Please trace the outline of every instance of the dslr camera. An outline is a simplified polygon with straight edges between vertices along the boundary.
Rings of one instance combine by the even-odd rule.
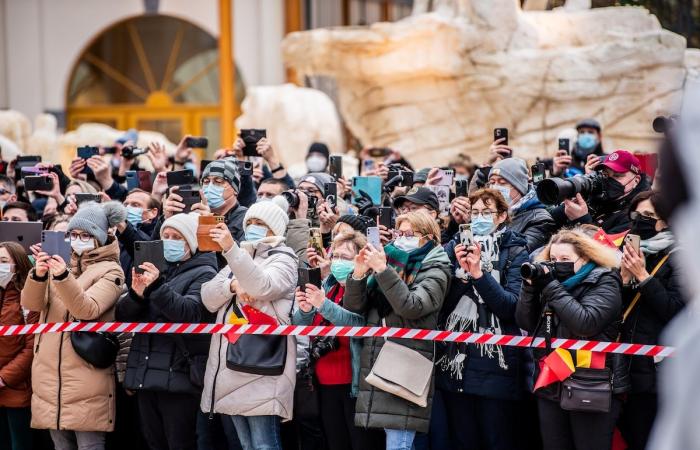
[[[310,352],[310,359],[313,361],[318,361],[322,357],[333,351],[338,349],[338,338],[335,336],[321,336],[313,340],[311,345]]]
[[[126,159],[132,159],[140,155],[147,153],[147,149],[140,148],[133,146],[127,146],[122,148],[121,153],[122,157]]]
[[[539,200],[548,205],[555,205],[560,203],[567,199],[574,198],[576,194],[580,194],[587,200],[593,196],[604,196],[604,176],[599,171],[591,174],[581,176],[581,175],[566,179],[554,178],[544,179],[537,184],[536,190]]]
[[[554,263],[548,262],[537,262],[533,263],[527,262],[522,264],[520,269],[521,277],[526,280],[533,281],[546,275],[545,268],[547,268],[550,273],[554,273]]]

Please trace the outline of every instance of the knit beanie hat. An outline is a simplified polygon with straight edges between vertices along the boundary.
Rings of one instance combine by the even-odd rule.
[[[497,175],[504,179],[514,187],[521,195],[525,195],[528,191],[529,186],[528,183],[529,178],[528,173],[528,169],[525,161],[518,158],[507,158],[499,161],[492,167],[489,176]]]
[[[335,179],[330,175],[326,173],[320,172],[312,172],[302,178],[299,182],[307,182],[315,185],[325,198],[325,184],[334,183]]]
[[[77,212],[71,219],[68,225],[68,232],[77,229],[87,232],[97,240],[100,246],[105,245],[108,237],[108,230],[125,220],[127,215],[125,207],[120,202],[111,201],[103,204],[92,202],[86,202],[81,204]]]
[[[217,176],[222,178],[228,182],[233,188],[236,193],[239,193],[240,189],[240,176],[237,161],[235,158],[226,158],[213,161],[206,166],[201,177],[203,179],[209,176]]]
[[[329,150],[327,146],[323,143],[315,142],[310,146],[308,151],[308,155],[311,155],[313,153],[317,153],[323,155],[328,161],[329,157]]]
[[[287,213],[289,205],[284,197],[280,196],[276,196],[270,201],[264,201],[258,202],[249,207],[244,217],[244,227],[248,225],[248,221],[252,219],[258,219],[265,223],[272,231],[275,236],[285,236],[286,231],[289,220]]]
[[[361,215],[357,215],[347,214],[349,215],[344,215],[339,218],[338,221],[350,225],[354,230],[366,235],[367,228],[370,227],[376,226],[375,221],[368,217]]]
[[[161,227],[161,237],[164,228],[171,227],[180,233],[184,238],[190,248],[191,254],[195,254],[198,248],[197,234],[197,230],[199,223],[199,214],[195,213],[187,213],[189,214],[180,213],[172,216],[164,221]]]

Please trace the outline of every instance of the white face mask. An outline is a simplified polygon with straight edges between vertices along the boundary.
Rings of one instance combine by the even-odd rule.
[[[14,276],[14,269],[13,264],[7,263],[0,263],[0,288],[5,289]]]
[[[94,239],[90,239],[89,241],[85,242],[79,239],[75,240],[71,240],[71,247],[75,253],[79,256],[83,253],[95,249]]]
[[[394,241],[394,246],[397,248],[406,252],[410,252],[419,248],[419,243],[420,239],[416,236],[409,237],[405,236],[401,236]]]
[[[309,172],[322,172],[326,169],[327,161],[323,156],[317,156],[313,155],[308,157],[306,161],[307,169],[308,167]]]

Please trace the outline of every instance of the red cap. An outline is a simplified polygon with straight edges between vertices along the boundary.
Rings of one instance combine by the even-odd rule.
[[[607,167],[617,173],[632,172],[635,174],[641,173],[641,166],[638,158],[629,152],[624,150],[616,150],[608,156],[602,164],[602,166]]]

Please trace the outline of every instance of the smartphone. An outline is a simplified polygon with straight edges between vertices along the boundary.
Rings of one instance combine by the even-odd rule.
[[[94,202],[101,203],[102,198],[99,194],[85,193],[76,193],[75,195],[74,193],[76,205],[78,205],[78,206],[83,203],[92,201]]]
[[[198,221],[197,236],[198,250],[204,252],[218,252],[222,251],[221,246],[210,237],[209,232],[212,228],[219,224],[224,222],[224,216],[212,216],[199,216]]]
[[[166,176],[167,180],[168,187],[177,186],[191,185],[196,184],[196,182],[193,171],[189,169],[167,172]]]
[[[186,189],[180,189],[175,193],[183,198],[181,202],[186,206],[182,212],[183,213],[190,213],[193,205],[201,202],[201,194],[200,190],[196,189],[184,188]]]
[[[532,180],[535,185],[545,179],[545,167],[543,163],[538,163],[531,166]]]
[[[499,144],[502,145],[508,145],[508,129],[506,128],[495,128],[494,131],[494,142],[500,139],[504,139],[505,140]]]
[[[308,203],[307,219],[311,221],[312,226],[318,224],[318,213],[317,208],[318,198],[313,195],[307,195]]]
[[[440,169],[439,168],[438,173],[440,177],[439,185],[446,186],[450,186],[453,184],[454,176],[454,170],[452,169]]]
[[[413,177],[413,172],[408,171],[404,170],[390,170],[387,175],[387,180],[391,180],[399,175],[401,177],[401,181],[399,182],[398,186],[407,187],[412,187],[414,182]]]
[[[66,263],[70,263],[71,255],[71,245],[66,233],[62,231],[42,231],[41,240],[41,251],[51,255],[59,255]]]
[[[21,177],[22,179],[27,176],[36,175],[45,175],[49,172],[48,168],[44,167],[41,167],[31,166],[29,167],[21,167],[21,173],[22,173]]]
[[[352,183],[353,197],[353,203],[356,198],[360,196],[360,191],[362,191],[369,195],[374,205],[381,205],[382,187],[382,180],[380,177],[370,176],[368,177],[354,177]]]
[[[561,138],[559,139],[558,140],[558,150],[563,151],[565,151],[568,156],[570,153],[570,139],[566,138]]]
[[[35,190],[50,191],[53,187],[53,182],[51,178],[46,175],[40,175],[36,176],[28,176],[24,177],[24,187],[26,191],[37,191]]]
[[[266,129],[240,129],[240,138],[244,141],[245,145],[243,152],[243,156],[252,156],[256,157],[260,156],[257,151],[256,146],[259,140],[266,137]]]
[[[102,147],[103,153],[105,154],[112,155],[116,154],[117,150],[117,147],[115,146],[109,146],[107,147]]]
[[[637,253],[640,253],[640,243],[641,239],[639,235],[631,234],[627,234],[624,239],[625,244],[629,244],[634,248]]]
[[[189,137],[185,139],[185,145],[190,148],[199,148],[206,149],[208,146],[208,139],[205,137]]]
[[[35,167],[40,161],[33,160],[25,161],[20,160],[19,158],[24,158],[19,156],[15,166],[15,180],[19,180],[24,178],[30,172],[25,172],[24,169],[27,168],[35,169],[37,171],[43,170]],[[40,172],[33,172],[36,173],[42,173]],[[42,172],[46,173],[47,171]]]
[[[473,242],[473,234],[471,228],[471,224],[460,224],[459,229],[459,236],[461,244],[466,247],[470,246]]]
[[[125,175],[126,179],[127,190],[131,191],[138,188],[147,192],[151,192],[152,188],[152,176],[150,172],[146,171],[139,170],[137,171],[127,171]]]
[[[39,155],[20,155],[16,158],[17,163],[27,162],[31,162],[36,163],[42,162],[42,157]]]
[[[367,238],[368,243],[372,245],[376,249],[382,248],[380,236],[379,229],[378,227],[368,227],[366,232]]]
[[[88,159],[92,157],[93,156],[98,156],[99,154],[99,148],[94,146],[83,146],[77,148],[77,157],[83,159]]]
[[[390,154],[391,154],[391,150],[388,148],[372,148],[370,149],[369,150],[369,156],[372,158],[384,158]]]
[[[389,207],[379,207],[379,217],[378,224],[383,226],[390,230],[394,228],[393,208]]]
[[[325,183],[324,188],[325,196],[325,200],[328,205],[333,211],[337,211],[338,202],[337,183]]]
[[[325,250],[323,247],[323,243],[322,234],[320,228],[309,228],[309,236],[308,247],[313,248],[318,255],[325,258],[326,254]]]
[[[321,289],[321,272],[320,268],[311,268],[299,267],[298,270],[298,286],[301,291],[305,293],[306,284],[311,284]]]
[[[161,273],[168,269],[167,263],[164,258],[163,241],[161,240],[155,240],[153,241],[136,241],[134,244],[134,259],[133,266],[137,274],[142,274],[145,272],[138,267],[145,262],[151,262]]]
[[[238,160],[237,163],[240,175],[245,176],[252,176],[253,174],[253,163],[249,161],[242,161]]]
[[[329,161],[329,174],[337,180],[341,179],[343,174],[342,165],[342,156],[330,156]]]
[[[467,180],[456,180],[455,183],[455,196],[458,197],[467,197],[468,195],[468,184],[469,184]]]

